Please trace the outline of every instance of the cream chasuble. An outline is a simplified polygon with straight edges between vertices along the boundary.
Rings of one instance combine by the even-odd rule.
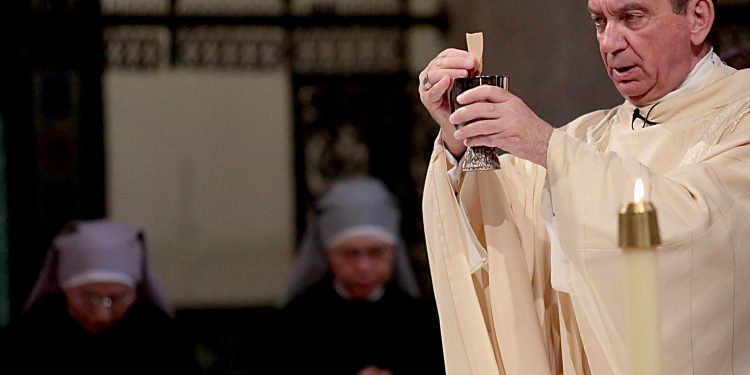
[[[720,64],[711,71],[707,86],[697,92],[673,95],[655,105],[639,109],[658,125],[630,128],[634,107],[627,102],[611,110],[589,113],[553,133],[548,150],[548,170],[507,154],[501,158],[501,171],[465,173],[459,184],[452,184],[446,172],[450,169],[441,142],[437,140],[426,179],[423,209],[429,260],[441,324],[447,373],[451,375],[624,374],[627,370],[624,274],[621,251],[617,245],[617,215],[620,205],[632,196],[634,179],[642,178],[657,212],[663,244],[658,250],[663,361],[663,374],[750,374],[750,157],[750,70],[736,71]],[[550,284],[550,242],[540,210],[544,203],[553,207],[570,293],[557,293]],[[484,259],[480,269],[473,273],[469,262],[479,254]],[[541,201],[546,177],[552,202]],[[472,236],[467,236],[464,227],[471,227]]]

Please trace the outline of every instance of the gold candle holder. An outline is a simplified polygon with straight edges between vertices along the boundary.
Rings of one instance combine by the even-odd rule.
[[[624,249],[648,247],[649,248],[657,246],[661,244],[656,216],[656,212],[653,206],[648,202],[642,200],[638,202],[625,203],[621,208],[619,215],[619,246]]]
[[[626,303],[628,326],[628,373],[635,375],[661,375],[661,339],[658,292],[658,271],[656,247],[661,244],[655,208],[643,198],[643,184],[639,178],[636,182],[634,202],[624,204],[619,211],[619,245],[623,250],[626,272]]]

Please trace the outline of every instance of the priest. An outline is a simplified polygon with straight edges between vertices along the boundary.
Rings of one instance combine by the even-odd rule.
[[[588,0],[588,6],[606,71],[625,101],[617,107],[586,114],[558,129],[537,116],[521,99],[501,88],[484,84],[457,97],[463,107],[451,114],[444,98],[453,78],[473,75],[478,61],[465,51],[448,49],[436,56],[420,74],[419,94],[423,104],[440,127],[426,178],[423,207],[428,253],[441,324],[447,374],[622,374],[627,372],[624,259],[617,243],[617,215],[620,205],[632,197],[634,180],[643,179],[649,199],[657,209],[662,245],[658,250],[661,322],[662,370],[663,374],[750,374],[750,251],[750,225],[750,70],[736,70],[723,64],[707,40],[716,13],[712,0]],[[501,170],[463,173],[457,166],[467,146],[495,146],[510,152],[500,158]],[[470,123],[456,131],[454,124]]]

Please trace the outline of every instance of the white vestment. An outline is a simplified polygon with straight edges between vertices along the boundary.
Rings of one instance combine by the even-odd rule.
[[[750,70],[737,71],[719,64],[712,69],[702,89],[676,93],[638,110],[658,125],[630,128],[635,107],[627,102],[613,109],[590,113],[553,132],[548,149],[548,170],[508,154],[501,157],[502,170],[465,173],[460,181],[451,183],[444,149],[438,137],[426,179],[423,209],[429,260],[441,324],[447,373],[451,375],[498,374],[622,374],[627,371],[625,298],[622,253],[617,244],[618,211],[622,203],[632,200],[634,180],[642,177],[657,213],[663,246],[658,248],[663,374],[750,374],[750,139]],[[569,293],[556,292],[551,286],[550,240],[541,214],[546,181],[557,230]],[[472,237],[462,229],[470,225]]]

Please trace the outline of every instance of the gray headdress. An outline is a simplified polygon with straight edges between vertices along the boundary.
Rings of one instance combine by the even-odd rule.
[[[401,215],[397,200],[380,180],[368,177],[340,181],[331,186],[316,204],[316,217],[312,219],[305,232],[302,244],[292,264],[290,281],[285,302],[289,301],[322,279],[328,272],[325,256],[325,250],[339,241],[351,235],[364,233],[377,236],[394,245],[396,252],[396,265],[393,279],[406,292],[416,297],[419,293],[415,276],[410,264],[404,243],[400,233],[400,223]]]
[[[153,304],[173,317],[173,310],[158,285],[155,277],[147,261],[147,254],[143,233],[138,229],[106,219],[74,222],[64,229],[54,238],[40,275],[23,309],[29,308],[44,295],[59,292],[64,288],[73,287],[92,282],[116,282],[136,287],[138,301]]]

